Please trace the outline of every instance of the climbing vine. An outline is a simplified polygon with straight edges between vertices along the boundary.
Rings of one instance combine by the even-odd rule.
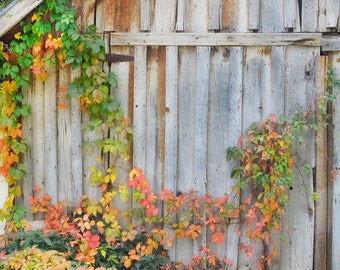
[[[0,154],[1,160],[0,171],[9,185],[9,196],[0,214],[1,219],[7,219],[7,224],[14,228],[22,226],[22,218],[13,219],[13,211],[17,210],[13,203],[15,196],[21,196],[21,181],[25,176],[25,168],[20,162],[20,155],[27,152],[27,141],[22,138],[21,120],[31,112],[28,104],[23,103],[25,92],[30,84],[29,72],[33,73],[36,80],[44,81],[48,75],[46,67],[58,65],[63,69],[67,64],[73,69],[79,69],[80,76],[75,78],[67,90],[67,97],[78,99],[81,109],[89,115],[88,120],[84,125],[84,130],[94,130],[104,132],[110,129],[115,131],[110,138],[100,143],[99,147],[105,152],[109,152],[113,155],[128,158],[129,146],[128,142],[131,137],[131,129],[126,118],[115,97],[110,94],[110,89],[118,84],[113,73],[103,73],[101,63],[105,58],[105,45],[101,37],[96,34],[96,28],[92,25],[82,34],[78,33],[75,21],[75,11],[73,7],[68,6],[68,1],[63,0],[55,1],[47,0],[42,3],[33,14],[29,22],[21,22],[21,32],[16,33],[13,40],[8,44],[0,43],[0,77],[1,81],[0,96],[1,111],[0,124]],[[65,101],[60,99],[58,109],[65,109]],[[59,89],[59,92],[66,92],[66,89]]]
[[[158,194],[153,193],[142,171],[136,167],[131,170],[126,184],[116,184],[117,168],[113,162],[105,171],[90,167],[90,184],[98,187],[102,195],[98,202],[83,194],[78,205],[70,215],[66,210],[68,205],[63,201],[52,205],[50,196],[40,194],[39,187],[34,187],[30,199],[32,213],[43,213],[45,220],[41,231],[32,233],[24,230],[24,210],[14,204],[14,196],[21,196],[20,182],[25,176],[25,169],[19,157],[27,152],[27,141],[22,137],[21,120],[30,113],[30,106],[24,103],[24,96],[31,82],[29,72],[33,73],[36,80],[44,80],[49,76],[47,67],[57,65],[61,68],[69,66],[79,74],[66,89],[58,89],[61,95],[58,108],[62,110],[66,108],[63,96],[67,91],[66,97],[77,99],[81,110],[89,116],[84,125],[84,131],[110,132],[110,137],[97,142],[101,151],[114,157],[128,159],[132,130],[127,119],[114,96],[110,94],[110,89],[117,86],[115,74],[103,72],[101,64],[105,59],[105,45],[101,37],[96,34],[96,28],[92,25],[83,33],[78,33],[75,21],[75,11],[66,0],[46,0],[35,11],[30,21],[21,23],[22,30],[16,34],[10,44],[0,43],[0,156],[1,160],[0,171],[9,185],[9,196],[0,214],[0,219],[7,221],[7,230],[18,233],[10,238],[0,257],[9,259],[0,268],[9,269],[20,262],[22,257],[32,252],[28,247],[50,250],[56,248],[59,253],[49,253],[49,257],[63,255],[68,261],[61,264],[76,267],[115,267],[119,269],[212,269],[226,269],[231,262],[229,258],[217,256],[210,248],[211,242],[220,245],[226,241],[225,228],[231,223],[243,222],[246,226],[246,237],[253,243],[261,241],[264,249],[258,260],[258,269],[264,269],[277,254],[276,243],[272,241],[272,234],[281,230],[281,222],[288,200],[287,190],[291,188],[294,176],[294,158],[292,151],[294,142],[303,143],[304,132],[318,130],[319,124],[315,119],[315,110],[299,110],[290,118],[273,115],[251,125],[235,146],[227,149],[226,158],[237,164],[230,174],[236,181],[231,193],[217,198],[209,194],[201,196],[194,189],[180,195],[168,190],[163,190]],[[177,239],[197,240],[203,233],[210,235],[207,245],[202,247],[193,255],[189,264],[171,263],[167,251]],[[315,101],[321,114],[326,120],[330,117],[327,111],[327,104],[334,100],[334,96],[328,93]],[[117,197],[124,203],[133,202],[133,208],[122,212],[115,208],[112,200]],[[326,78],[330,87],[340,85],[330,67]],[[239,247],[248,257],[252,256],[252,246],[246,243],[240,243]],[[240,193],[248,187],[252,194],[238,205]],[[310,189],[311,198],[317,200],[317,195]],[[307,164],[303,167],[307,175],[310,169]],[[13,255],[14,250],[23,251]],[[237,228],[234,233],[241,234]]]

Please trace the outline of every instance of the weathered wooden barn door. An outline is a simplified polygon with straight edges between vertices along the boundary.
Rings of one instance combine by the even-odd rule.
[[[298,105],[304,108],[312,104],[317,92],[317,82],[325,75],[318,65],[320,48],[317,35],[314,44],[301,37],[292,42],[291,37],[285,42],[285,35],[278,37],[265,35],[252,40],[253,35],[238,35],[218,34],[214,35],[204,34],[131,34],[113,33],[111,37],[112,52],[121,45],[134,47],[134,73],[127,76],[134,81],[133,108],[134,141],[133,152],[133,165],[143,168],[155,191],[165,188],[180,192],[196,189],[201,194],[208,192],[217,197],[230,192],[233,181],[229,177],[233,163],[226,163],[225,154],[227,147],[235,145],[239,137],[253,121],[259,121],[271,113],[279,115],[293,115]],[[315,167],[314,133],[305,133],[307,143],[293,146],[296,158],[296,178],[290,194],[290,200],[283,226],[283,234],[277,236],[280,243],[279,257],[272,262],[272,269],[313,269],[315,219],[314,204],[307,190],[314,190],[313,174],[305,176],[300,173],[305,163]],[[226,231],[227,242],[221,246],[210,246],[217,254],[229,257],[233,263],[229,269],[241,269],[256,268],[256,254],[261,252],[261,244],[256,247],[254,255],[249,259],[238,249],[239,243],[246,241],[243,225],[239,223],[232,223]],[[173,258],[177,260],[187,262],[200,245],[209,244],[209,234],[195,241],[177,241]],[[240,238],[233,232],[237,228],[242,229]]]

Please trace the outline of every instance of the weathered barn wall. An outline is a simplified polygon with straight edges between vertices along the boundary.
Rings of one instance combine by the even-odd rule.
[[[270,113],[291,115],[297,105],[306,106],[312,102],[325,71],[319,67],[321,35],[312,34],[288,35],[258,35],[224,36],[225,32],[255,33],[310,32],[333,32],[339,30],[339,0],[306,1],[276,0],[161,0],[104,0],[100,1],[74,0],[77,12],[79,28],[84,31],[87,25],[96,24],[107,45],[107,52],[117,53],[134,56],[134,62],[104,63],[103,69],[117,73],[119,87],[112,90],[133,123],[134,133],[132,164],[121,164],[126,167],[133,164],[143,169],[155,192],[165,188],[177,191],[186,191],[193,187],[203,194],[207,192],[217,196],[229,192],[233,183],[229,176],[233,163],[226,163],[225,154],[227,147],[235,145],[239,137],[253,121],[261,120]],[[32,186],[39,184],[56,200],[69,200],[75,204],[82,193],[97,197],[99,192],[88,186],[89,166],[97,164],[96,157],[102,153],[82,151],[82,145],[97,138],[95,133],[83,133],[79,127],[86,116],[79,111],[77,101],[65,99],[65,92],[71,80],[78,72],[57,66],[48,71],[52,75],[44,82],[35,81],[25,95],[25,101],[31,104],[32,114],[23,121],[24,136],[29,140],[30,150],[24,161],[28,172],[24,184],[24,197],[20,200],[26,207]],[[278,258],[274,260],[271,269],[311,269],[318,264],[323,270],[325,258],[315,259],[318,217],[306,189],[315,187],[313,176],[303,178],[299,171],[307,161],[314,168],[318,154],[314,145],[314,134],[307,134],[306,144],[295,146],[297,175],[290,194],[290,201],[283,227]],[[219,254],[228,256],[234,263],[227,269],[240,269],[257,268],[254,259],[249,259],[237,249],[239,242],[245,240],[243,226],[238,223],[230,224],[226,232],[228,242],[221,247],[213,247]],[[336,253],[339,249],[339,222],[337,213],[339,209],[339,183],[335,182],[329,209],[333,217],[329,230],[333,229],[333,240],[318,246],[318,250],[325,250],[327,244],[332,252],[330,269],[339,269],[340,262]],[[199,246],[208,240],[200,239],[194,242],[186,241],[177,242],[172,255],[174,259],[187,261]],[[338,115],[337,104],[334,108],[334,167],[340,167],[337,146]],[[333,53],[330,59],[339,73],[339,53]],[[240,239],[234,232],[234,228],[240,228],[242,232]],[[125,181],[126,175],[122,169],[120,181]],[[187,35],[190,33],[200,33],[199,37]],[[129,45],[122,40],[130,37]],[[141,34],[133,37],[129,33]],[[65,103],[66,109],[59,108]]]

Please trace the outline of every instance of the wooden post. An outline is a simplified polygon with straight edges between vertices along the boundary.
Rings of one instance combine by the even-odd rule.
[[[320,110],[317,105],[316,114],[317,112],[317,120],[319,127],[318,131],[316,133],[316,160],[315,191],[318,195],[318,200],[315,205],[315,239],[314,262],[314,269],[327,269],[326,265],[327,259],[327,206],[327,182],[328,184],[327,175],[328,175],[327,170],[327,128],[323,124],[326,120],[325,115],[322,115]],[[322,96],[325,95],[327,86],[325,80],[325,75],[327,72],[327,56],[321,56],[316,59],[316,83],[318,90],[318,94]]]

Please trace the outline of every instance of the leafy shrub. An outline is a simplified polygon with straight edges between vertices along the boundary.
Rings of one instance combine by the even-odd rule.
[[[13,253],[3,256],[0,262],[0,269],[6,270],[17,269],[22,269],[26,270],[35,269],[58,270],[69,269],[71,268],[71,262],[66,259],[64,254],[54,250],[43,251],[38,248],[34,246],[33,247],[29,247],[19,251],[14,251]]]

